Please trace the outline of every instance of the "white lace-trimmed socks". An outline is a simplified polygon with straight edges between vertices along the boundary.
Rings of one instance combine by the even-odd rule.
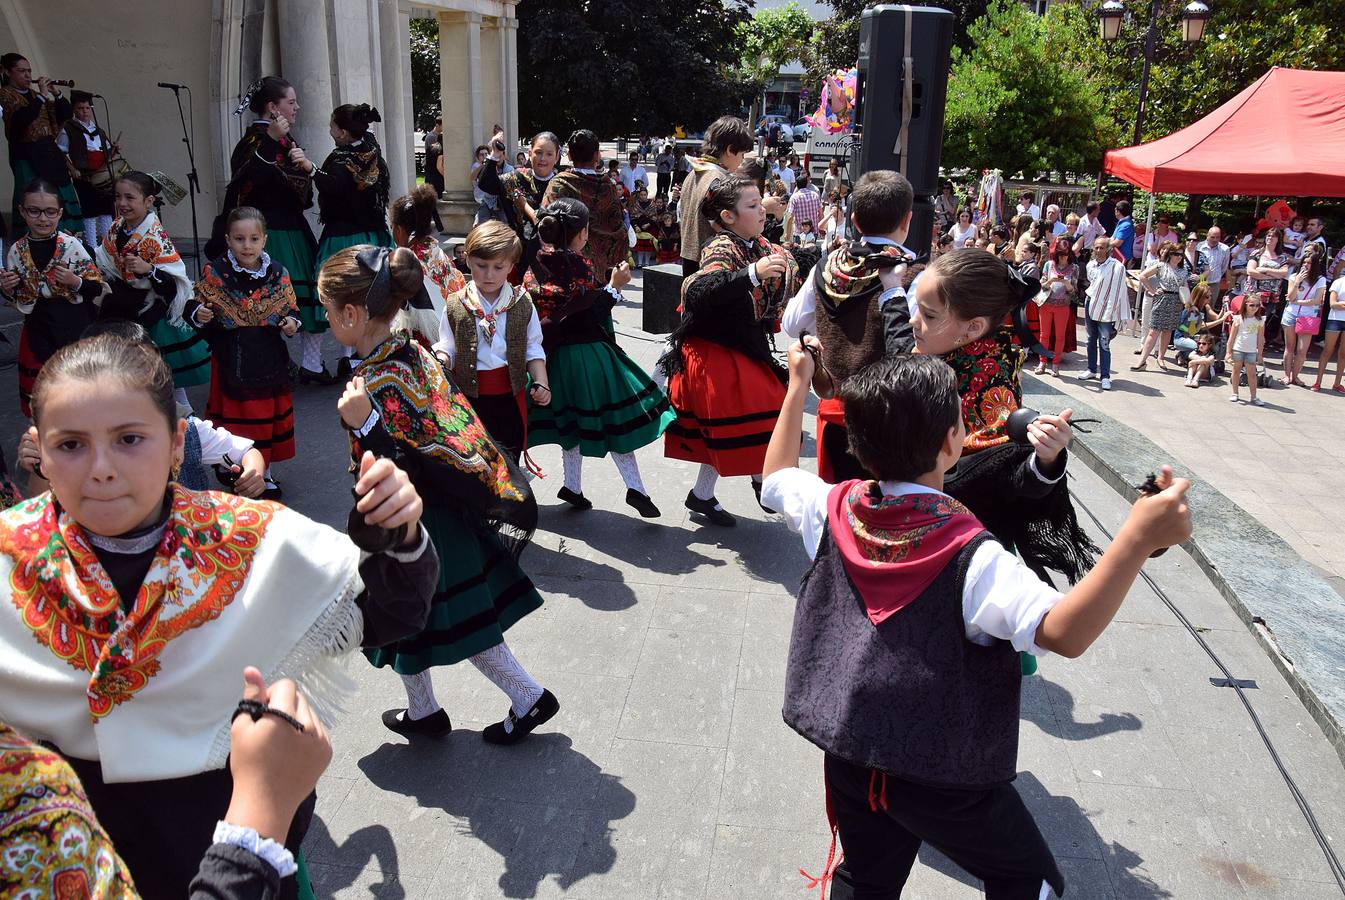
[[[634,453],[611,453],[611,458],[619,472],[627,488],[646,495],[648,494],[643,484],[636,458]]]
[[[433,714],[441,709],[434,694],[431,674],[428,670],[414,675],[400,675],[408,698],[407,718],[413,720],[423,719]]]
[[[715,489],[719,476],[717,472],[713,467],[706,464],[701,464],[696,482],[691,493],[699,500],[708,501],[714,498]]]
[[[321,352],[322,340],[322,334],[304,333],[300,334],[301,348],[301,368],[314,372],[320,371],[322,367],[322,356]]]
[[[583,459],[581,449],[577,446],[562,451],[563,474],[564,487],[577,494],[582,494],[582,471]]]
[[[542,687],[530,676],[505,643],[501,643],[469,658],[473,666],[508,696],[515,717],[523,717],[540,700],[544,692]],[[507,716],[501,724],[506,734],[513,731],[513,723]]]

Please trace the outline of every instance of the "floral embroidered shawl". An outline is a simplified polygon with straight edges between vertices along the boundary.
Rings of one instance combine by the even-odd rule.
[[[30,236],[23,236],[11,246],[8,253],[8,267],[19,275],[20,283],[16,289],[14,301],[15,307],[25,315],[31,313],[39,299],[58,299],[79,304],[83,299],[76,290],[62,286],[55,277],[55,268],[64,265],[84,280],[102,282],[102,276],[80,240],[58,230],[54,235],[55,247],[52,257],[45,269],[39,269],[34,262],[30,246]]]
[[[1010,441],[1006,428],[1007,417],[1021,406],[1021,368],[1025,353],[1015,341],[1013,328],[1002,326],[990,334],[941,356],[956,372],[966,434],[963,453],[972,453]]]
[[[289,276],[283,266],[272,260],[266,268],[264,279],[250,278],[237,271],[227,256],[207,263],[203,270],[201,279],[195,284],[195,299],[215,312],[215,321],[225,328],[251,327],[268,325],[277,326],[286,315],[297,314],[297,299]]]

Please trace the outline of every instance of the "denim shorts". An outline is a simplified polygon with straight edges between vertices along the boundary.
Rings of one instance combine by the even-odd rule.
[[[1246,365],[1255,366],[1257,361],[1257,355],[1256,351],[1241,351],[1233,350],[1230,357],[1236,362],[1240,362]]]
[[[1345,332],[1345,320],[1341,319],[1328,319],[1326,323],[1326,332]]]

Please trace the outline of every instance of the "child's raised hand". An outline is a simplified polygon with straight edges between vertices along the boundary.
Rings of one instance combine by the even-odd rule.
[[[613,268],[610,280],[611,286],[618,290],[629,284],[632,279],[629,262],[623,261]]]
[[[1186,495],[1190,485],[1186,478],[1174,478],[1171,466],[1164,465],[1156,479],[1160,492],[1137,500],[1126,522],[1125,528],[1132,531],[1132,537],[1151,552],[1185,542],[1192,535],[1192,527]]]
[[[283,334],[287,337],[293,336],[298,330],[300,326],[299,320],[291,316],[286,316],[281,320],[280,327]]]
[[[289,152],[289,160],[295,166],[303,170],[311,173],[315,167],[313,163],[307,159],[306,155],[303,149],[297,146],[293,146]]]
[[[757,277],[761,281],[782,276],[786,268],[786,263],[782,257],[773,252],[762,257],[754,264]]]
[[[277,113],[274,114],[271,122],[267,130],[268,135],[275,141],[281,141],[289,132],[291,125],[290,121],[285,117]]]
[[[361,428],[368,419],[373,410],[372,402],[367,393],[363,377],[357,375],[348,382],[342,395],[337,402],[338,411],[344,424],[351,430]]]
[[[811,382],[816,366],[813,354],[810,350],[820,353],[822,348],[820,341],[813,335],[805,334],[800,341],[793,341],[788,350],[788,367],[791,381],[806,385]]]
[[[364,516],[365,523],[391,530],[403,525],[407,525],[407,534],[415,537],[423,503],[406,473],[387,458],[375,458],[371,452],[365,451],[360,462],[360,473],[354,489],[360,497],[354,508]]]
[[[1068,446],[1072,439],[1072,429],[1068,423],[1072,415],[1072,409],[1065,409],[1059,416],[1041,415],[1028,426],[1027,433],[1029,442],[1033,447],[1040,462],[1046,465],[1051,465]]]
[[[197,310],[195,314],[195,318],[197,322],[203,325],[208,323],[214,319],[214,312],[208,305],[202,304]]]
[[[537,383],[533,383],[529,389],[529,395],[532,403],[541,407],[546,407],[550,405],[552,398],[552,392],[548,385]]]
[[[58,265],[53,270],[57,282],[63,287],[71,289],[78,289],[82,283],[82,278],[66,266]]]
[[[21,470],[34,474],[40,465],[40,454],[37,439],[37,429],[31,425],[21,438],[17,453],[17,464]]]

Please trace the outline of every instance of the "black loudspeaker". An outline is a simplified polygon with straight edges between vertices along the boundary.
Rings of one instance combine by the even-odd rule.
[[[899,139],[902,124],[904,87],[903,77],[908,33],[912,68],[912,108],[908,131],[905,172],[917,196],[937,194],[954,14],[941,8],[882,4],[865,10],[861,16],[855,120],[861,127],[859,163],[860,173],[878,169],[903,170]]]

